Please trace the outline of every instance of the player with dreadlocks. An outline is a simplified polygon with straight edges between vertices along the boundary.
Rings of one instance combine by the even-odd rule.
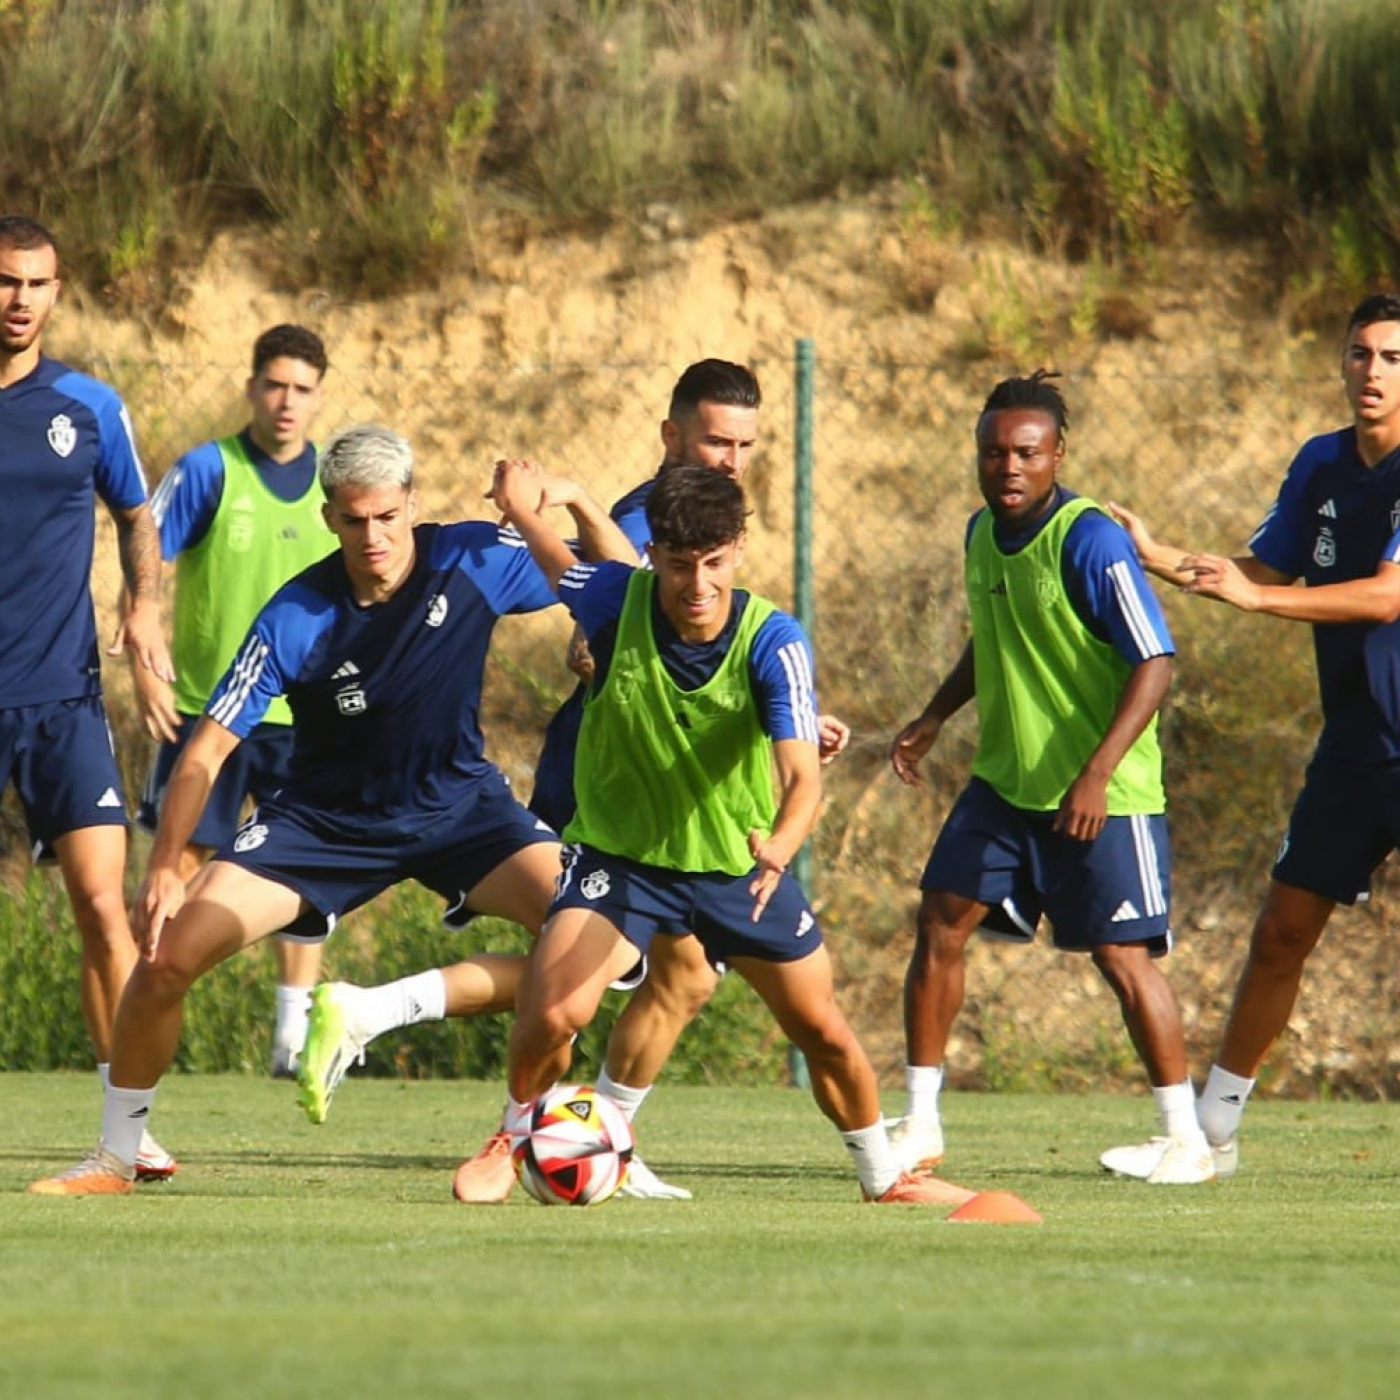
[[[1125,1025],[1150,1079],[1168,1143],[1148,1180],[1160,1184],[1196,1184],[1214,1176],[1212,1157],[1196,1118],[1178,1005],[1154,958],[1167,952],[1170,862],[1156,716],[1169,687],[1175,648],[1129,536],[1102,508],[1059,484],[1069,417],[1053,375],[1043,370],[999,383],[987,399],[976,426],[978,483],[987,507],[972,515],[966,534],[965,579],[973,635],[921,715],[898,734],[890,757],[897,776],[908,785],[919,781],[918,765],[952,715],[975,698],[980,729],[970,782],[950,812],[923,873],[915,942],[905,986],[908,1110],[892,1135],[903,1167],[934,1165],[944,1154],[939,1102],[949,1030],[964,998],[964,951],[974,929],[1029,942],[1043,913],[1061,950],[1086,951],[1119,1000]]]

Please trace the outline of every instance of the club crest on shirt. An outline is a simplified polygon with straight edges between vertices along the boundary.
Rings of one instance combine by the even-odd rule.
[[[1390,524],[1392,532],[1400,531],[1400,499],[1393,504],[1390,514]]]
[[[48,427],[46,435],[49,446],[55,454],[62,458],[69,458],[77,443],[77,431],[71,419],[66,414],[58,414],[53,417]]]
[[[449,608],[448,598],[442,594],[437,594],[431,599],[426,618],[426,625],[435,628],[441,627],[447,616]]]
[[[1323,568],[1331,568],[1336,562],[1336,540],[1330,529],[1324,528],[1319,533],[1314,547],[1313,558],[1314,563]]]
[[[363,690],[359,685],[353,685],[337,691],[335,697],[337,708],[341,714],[351,716],[364,713],[367,708],[367,699]]]

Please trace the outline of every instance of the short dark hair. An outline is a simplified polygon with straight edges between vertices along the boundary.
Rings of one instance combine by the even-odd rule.
[[[289,358],[301,361],[315,368],[319,375],[324,375],[328,367],[327,353],[320,337],[310,330],[296,324],[279,324],[262,333],[254,343],[252,358],[252,373],[255,377],[274,359]]]
[[[1364,298],[1352,311],[1347,324],[1347,334],[1357,328],[1371,325],[1380,322],[1400,322],[1400,296],[1386,293],[1379,293]]]
[[[725,473],[706,467],[682,465],[661,473],[647,501],[646,514],[653,544],[676,550],[709,550],[732,542],[742,537],[749,512],[743,488]]]
[[[1060,390],[1049,381],[1059,378],[1059,373],[1040,368],[1028,377],[1012,377],[1002,381],[996,385],[983,406],[982,415],[1006,409],[1030,409],[1044,411],[1055,421],[1058,432],[1063,436],[1069,425],[1068,410]]]
[[[58,255],[58,245],[55,236],[45,225],[29,217],[17,215],[0,216],[0,246],[16,250],[26,251],[49,247]]]
[[[694,414],[700,404],[706,402],[738,407],[757,408],[761,405],[761,392],[756,376],[744,366],[716,358],[709,358],[690,365],[681,375],[673,389],[667,417],[674,421]]]

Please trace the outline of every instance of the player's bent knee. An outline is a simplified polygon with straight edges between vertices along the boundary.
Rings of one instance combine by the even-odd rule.
[[[568,1043],[591,1019],[591,1011],[574,999],[566,999],[520,1012],[521,1031],[536,1045],[546,1044],[553,1048]]]
[[[127,995],[142,1000],[167,1004],[181,1001],[200,973],[176,957],[163,957],[159,955],[154,961],[139,960],[133,970],[128,984]]]
[[[1250,955],[1256,960],[1287,966],[1296,966],[1304,961],[1316,945],[1320,932],[1310,927],[1266,916],[1257,922],[1251,938]]]

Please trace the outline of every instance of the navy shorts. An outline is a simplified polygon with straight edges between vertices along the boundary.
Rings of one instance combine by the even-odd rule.
[[[757,924],[752,919],[754,896],[748,891],[755,872],[740,875],[679,872],[635,862],[579,844],[565,847],[564,867],[549,916],[565,909],[585,909],[605,917],[644,955],[655,936],[696,934],[713,965],[727,964],[742,956],[776,963],[798,961],[811,953],[823,942],[817,920],[797,880],[785,872]]]
[[[1368,899],[1371,876],[1392,850],[1400,846],[1400,771],[1376,768],[1363,773],[1349,773],[1314,762],[1309,768],[1271,873],[1274,880],[1347,905]]]
[[[291,725],[258,724],[249,736],[236,747],[223,764],[198,823],[190,838],[192,844],[216,849],[228,841],[242,822],[247,798],[261,803],[274,796],[288,778],[295,737]],[[201,717],[180,715],[176,741],[161,744],[154,759],[138,809],[137,822],[145,831],[154,832],[173,770]]]
[[[464,901],[466,893],[513,855],[533,844],[559,841],[555,833],[518,803],[503,776],[480,784],[471,798],[422,833],[376,840],[373,833],[357,837],[327,826],[314,810],[283,805],[277,797],[260,806],[215,856],[293,890],[313,907],[280,935],[308,943],[324,940],[340,917],[404,880],[415,879],[454,905]]]
[[[1111,816],[1094,842],[1080,841],[1053,831],[1054,813],[1030,812],[1011,806],[984,781],[974,778],[955,803],[936,841],[919,886],[924,891],[944,891],[991,906],[982,929],[993,936],[1030,941],[1043,914],[1051,921],[1056,948],[1081,952],[1103,944],[1145,943],[1156,956],[1171,948],[1169,920],[1170,854],[1165,815]]]
[[[50,855],[52,843],[69,832],[93,826],[127,825],[127,814],[121,778],[101,695],[0,710],[0,760],[6,780],[13,782],[22,803],[35,860]]]

